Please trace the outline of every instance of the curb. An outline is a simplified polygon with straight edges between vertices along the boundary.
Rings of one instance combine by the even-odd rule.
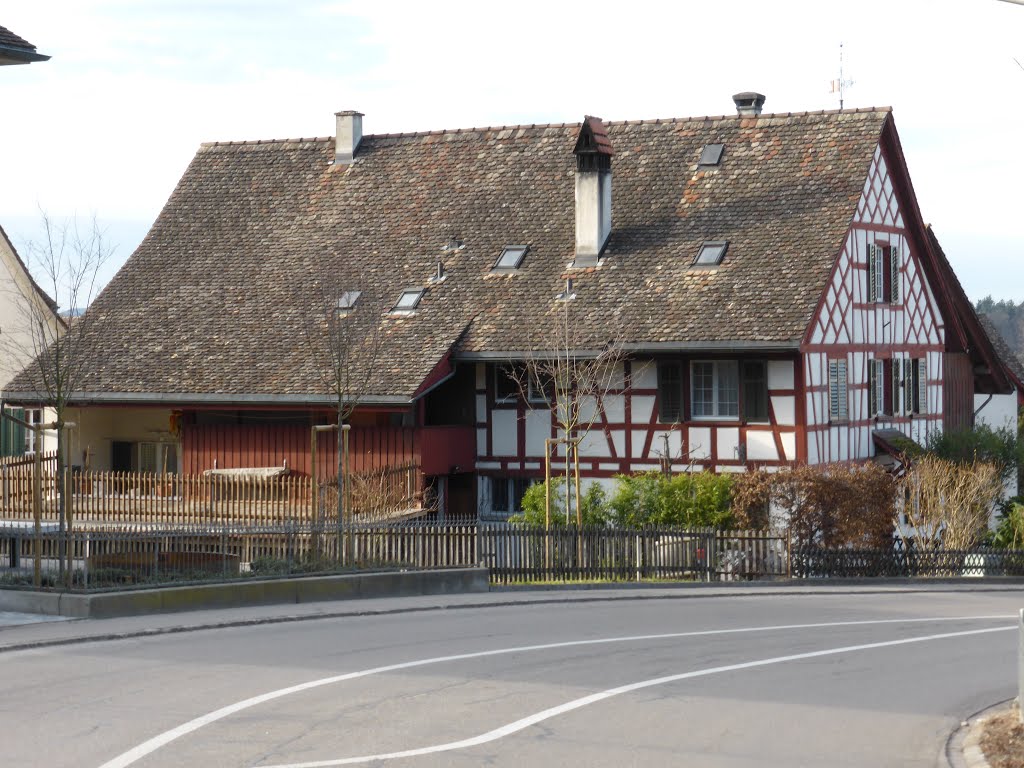
[[[0,644],[0,653],[86,643],[150,637],[190,632],[340,618],[352,618],[438,611],[504,608],[571,603],[583,604],[628,601],[655,601],[772,596],[794,596],[821,597],[830,594],[816,590],[797,592],[787,589],[749,589],[749,584],[736,584],[731,594],[715,593],[709,595],[705,589],[690,590],[670,585],[661,585],[663,589],[679,589],[674,594],[580,595],[574,594],[561,597],[545,597],[537,599],[493,599],[467,603],[439,603],[431,605],[339,610],[310,614],[297,614],[178,625],[158,628],[89,634],[50,639]],[[1008,590],[992,587],[972,586],[971,590],[877,589],[848,589],[838,594],[866,595],[958,591],[984,592]],[[490,589],[491,594],[527,592],[523,589],[504,589],[499,587]],[[591,591],[584,587],[567,591],[576,592]],[[552,590],[539,589],[533,591],[544,592]],[[638,592],[648,591],[641,587]]]
[[[984,730],[983,726],[992,717],[1001,714],[1012,707],[1017,698],[1013,697],[975,713],[962,722],[958,728],[952,732],[946,743],[944,754],[948,768],[992,768],[979,745]]]
[[[386,597],[413,597],[450,594],[484,593],[488,591],[487,569],[482,568],[461,568],[444,570],[383,572],[177,586],[87,594],[51,593],[32,590],[0,590],[0,609],[77,618],[105,618],[139,616],[173,612],[187,612],[208,609],[247,607]]]

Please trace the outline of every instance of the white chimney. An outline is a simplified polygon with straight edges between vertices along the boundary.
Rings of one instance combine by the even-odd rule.
[[[766,99],[765,95],[754,92],[744,92],[732,95],[739,116],[744,117],[757,116],[761,114],[763,105]]]
[[[587,116],[582,124],[574,150],[577,161],[577,168],[575,180],[575,207],[576,241],[574,266],[580,267],[595,266],[610,234],[611,228],[611,158],[614,153],[605,128],[600,118]]]
[[[363,114],[356,111],[342,111],[336,113],[336,138],[335,165],[348,165],[352,163],[362,137],[362,122]]]

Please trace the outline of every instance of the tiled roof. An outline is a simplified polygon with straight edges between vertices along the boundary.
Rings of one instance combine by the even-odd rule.
[[[0,26],[0,45],[15,48],[35,49],[35,46],[30,43],[11,31],[4,27]]]
[[[14,59],[18,63],[34,61],[43,61],[51,57],[36,53],[36,47],[7,28],[0,26],[0,64],[4,58]]]
[[[367,302],[392,305],[403,288],[426,284],[441,259],[448,279],[428,288],[414,316],[380,318],[388,338],[371,389],[380,396],[408,397],[455,342],[459,356],[530,349],[559,305],[553,299],[573,273],[577,298],[569,306],[584,343],[598,345],[612,338],[635,345],[731,342],[795,345],[806,329],[856,207],[870,161],[889,111],[873,110],[604,123],[613,158],[612,229],[600,268],[567,273],[574,256],[574,146],[581,124],[514,126],[364,137],[352,165],[334,167],[332,138],[203,144],[147,237],[89,310],[97,323],[82,390],[109,393],[202,393],[299,396],[320,391],[300,331],[316,295],[361,289]],[[716,270],[689,268],[704,240],[729,240],[727,257]],[[530,245],[519,271],[492,275],[494,261],[507,244]],[[726,145],[720,167],[697,169],[701,148],[709,142]],[[441,250],[454,236],[466,245],[458,251]]]
[[[1001,362],[1018,382],[1018,386],[1024,382],[1024,364],[1019,356],[1013,351],[992,320],[987,314],[979,314],[979,319]]]

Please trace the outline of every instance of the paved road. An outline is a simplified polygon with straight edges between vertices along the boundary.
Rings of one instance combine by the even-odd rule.
[[[1015,694],[1016,613],[1024,604],[1024,590],[1009,592],[771,595],[595,602],[561,602],[361,616],[211,630],[4,653],[0,715],[5,764],[22,766],[283,766],[310,765],[451,766],[934,766],[951,729],[965,716]],[[33,631],[68,631],[70,622]]]

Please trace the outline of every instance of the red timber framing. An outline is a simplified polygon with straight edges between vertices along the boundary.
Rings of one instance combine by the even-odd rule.
[[[608,478],[617,474],[661,469],[667,443],[673,470],[743,471],[760,467],[789,466],[800,460],[798,415],[801,399],[798,357],[747,353],[732,355],[705,355],[633,359],[625,361],[619,383],[610,389],[598,407],[595,421],[580,446],[581,474],[587,478]],[[478,363],[476,381],[477,421],[477,469],[480,475],[542,477],[544,470],[543,439],[560,437],[555,417],[543,402],[528,403],[520,392],[506,398],[498,398],[496,372],[502,364]],[[691,362],[761,362],[765,364],[767,417],[763,422],[747,421],[742,414],[737,418],[691,418]],[[680,391],[683,420],[676,423],[661,422],[657,367],[659,362],[676,362],[682,373]],[[562,466],[565,454],[560,450],[553,457],[553,467]]]
[[[940,429],[949,404],[945,384],[945,359],[948,348],[946,314],[935,296],[944,291],[921,217],[891,116],[887,120],[867,176],[857,209],[802,344],[806,398],[807,462],[815,463],[869,459],[875,452],[871,431],[879,427],[895,428],[922,442],[932,430]],[[833,405],[844,393],[830,391],[830,360],[845,363],[845,414],[837,414]],[[920,382],[920,390],[911,392],[908,382]],[[879,394],[872,399],[872,386]]]

